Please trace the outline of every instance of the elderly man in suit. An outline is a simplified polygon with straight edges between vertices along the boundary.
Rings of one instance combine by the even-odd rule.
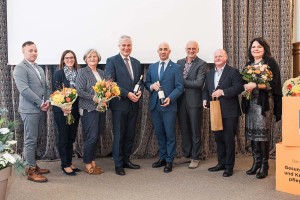
[[[135,135],[135,131],[139,107],[139,100],[141,96],[141,90],[136,94],[133,93],[134,86],[138,81],[142,73],[141,65],[138,60],[130,56],[132,49],[132,41],[130,37],[126,35],[122,35],[119,40],[119,45],[120,53],[107,59],[105,72],[107,78],[115,81],[121,89],[121,99],[115,98],[110,101],[110,107],[112,111],[113,135],[114,133],[113,146],[113,157],[115,165],[115,170],[117,175],[125,175],[125,171],[124,168],[139,169],[140,165],[135,164],[130,161],[130,156],[132,152],[133,144]]]
[[[176,154],[176,130],[175,126],[176,122],[177,102],[178,97],[182,94],[183,90],[183,81],[182,70],[180,66],[169,59],[169,56],[171,52],[169,45],[164,42],[159,44],[158,51],[160,61],[149,66],[148,72],[147,73],[145,87],[151,92],[150,103],[149,108],[151,112],[151,116],[159,147],[159,160],[152,165],[153,168],[156,168],[164,166],[164,172],[168,173],[172,171],[172,165],[174,158]],[[159,100],[158,93],[160,87],[163,89],[165,97],[166,97],[162,105]]]
[[[234,68],[229,66],[226,62],[228,57],[226,51],[222,49],[217,49],[214,54],[214,58],[215,68],[211,70],[206,74],[206,78],[205,87],[203,94],[203,107],[207,108],[207,103],[213,98],[218,98],[220,102],[223,126],[223,131],[214,131],[215,140],[217,144],[218,164],[215,166],[208,169],[208,171],[213,172],[223,170],[225,170],[223,174],[224,177],[229,177],[233,175],[233,170],[235,159],[235,136],[237,132],[238,119],[241,114],[240,106],[238,96],[244,89],[243,86],[243,82],[240,74],[238,70]]]
[[[46,78],[43,69],[35,63],[36,58],[37,60],[38,53],[36,45],[32,41],[27,41],[22,45],[22,49],[24,56],[24,60],[19,64],[15,67],[13,76],[18,90],[20,94],[19,97],[19,107],[18,109],[22,119],[24,126],[24,155],[25,159],[28,164],[26,171],[28,175],[28,180],[36,182],[46,182],[47,178],[43,174],[49,173],[49,169],[42,169],[38,167],[36,163],[35,154],[37,143],[37,139],[39,134],[42,130],[43,126],[45,126],[45,113],[49,108],[49,102],[44,100],[49,98],[50,91],[46,82]]]
[[[204,85],[205,78],[205,74],[207,71],[207,63],[198,57],[197,54],[199,51],[199,47],[197,41],[189,41],[186,45],[186,58],[176,61],[181,67],[183,71],[184,85],[184,90],[183,94],[179,97],[178,102],[178,116],[182,142],[183,158],[182,163],[190,161],[189,168],[192,169],[197,168],[199,164],[200,154],[200,146],[201,138],[200,134],[202,119],[202,89]]]

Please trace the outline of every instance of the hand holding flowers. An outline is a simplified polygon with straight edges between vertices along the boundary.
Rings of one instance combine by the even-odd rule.
[[[74,118],[72,114],[71,115],[72,105],[75,102],[78,95],[76,89],[72,88],[68,88],[63,86],[64,87],[60,90],[56,90],[53,94],[50,95],[50,100],[52,105],[56,106],[61,108],[65,115],[67,119],[65,124],[72,125],[70,124],[74,123]]]
[[[98,81],[93,88],[95,95],[93,99],[96,104],[97,102],[97,110],[101,112],[105,112],[108,108],[108,107],[107,103],[112,99],[120,96],[120,89],[117,84],[117,83],[110,80],[100,80],[102,81]]]
[[[257,87],[260,89],[265,89],[270,86],[269,82],[272,80],[273,76],[272,72],[267,64],[261,64],[256,66],[249,65],[244,68],[241,73],[242,75],[243,80],[247,81],[248,83],[243,87],[245,87],[245,91],[242,94],[242,96],[246,97],[249,101],[252,97],[252,90],[256,88]]]

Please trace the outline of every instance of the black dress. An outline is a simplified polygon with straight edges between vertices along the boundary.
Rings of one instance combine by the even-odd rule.
[[[267,64],[270,68],[273,74],[273,79],[270,83],[270,87],[266,89],[254,89],[252,92],[252,99],[248,100],[243,97],[242,102],[242,108],[246,116],[245,115],[246,121],[245,127],[246,129],[246,139],[253,141],[269,141],[272,127],[273,115],[275,115],[277,121],[281,120],[282,99],[282,95],[280,73],[279,68],[277,62],[272,58],[269,58],[262,60],[262,64]],[[250,61],[247,65],[251,64],[254,65]]]

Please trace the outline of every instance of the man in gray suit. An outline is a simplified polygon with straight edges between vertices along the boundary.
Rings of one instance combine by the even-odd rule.
[[[21,116],[24,126],[24,157],[28,165],[26,171],[28,175],[28,180],[36,182],[46,182],[47,178],[42,175],[43,174],[49,173],[49,169],[41,169],[36,165],[35,152],[37,144],[37,139],[40,132],[41,132],[45,122],[45,113],[49,108],[49,102],[44,99],[48,99],[50,91],[46,83],[46,78],[43,69],[35,63],[36,58],[37,60],[38,53],[36,45],[30,41],[26,41],[22,46],[22,51],[24,55],[24,60],[19,64],[15,67],[13,76],[18,90],[20,94],[19,97],[19,108],[18,110]]]
[[[189,168],[193,169],[198,167],[199,163],[200,151],[200,146],[201,138],[200,134],[202,118],[202,89],[204,84],[205,78],[205,74],[207,70],[207,63],[201,59],[196,56],[199,51],[198,43],[195,41],[189,41],[186,45],[186,49],[187,57],[177,61],[177,63],[182,67],[184,82],[184,90],[183,94],[179,97],[178,102],[178,116],[181,134],[183,154],[184,158],[181,159],[181,163],[190,162]]]

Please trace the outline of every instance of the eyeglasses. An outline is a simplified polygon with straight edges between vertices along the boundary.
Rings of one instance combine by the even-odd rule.
[[[74,60],[74,57],[66,57],[63,59],[68,60]]]

